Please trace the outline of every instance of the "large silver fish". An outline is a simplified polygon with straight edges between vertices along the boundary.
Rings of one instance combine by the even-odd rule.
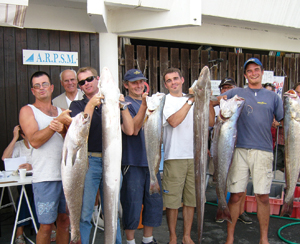
[[[236,142],[237,136],[237,121],[244,106],[245,100],[237,95],[232,98],[227,100],[221,99],[220,104],[220,112],[217,119],[216,124],[214,125],[212,150],[216,181],[217,181],[216,190],[218,198],[218,206],[217,215],[216,219],[222,219],[226,220],[230,222],[232,221],[228,206],[226,200],[226,187],[227,175],[232,162],[233,153]]]
[[[81,238],[79,226],[80,220],[82,203],[83,193],[85,178],[88,167],[87,144],[89,132],[90,124],[90,116],[81,112],[74,117],[66,135],[63,146],[62,157],[61,169],[62,179],[63,188],[67,204],[70,219],[71,229],[71,243],[80,243]]]
[[[102,142],[103,164],[103,178],[104,200],[104,224],[105,228],[104,235],[104,244],[112,244],[116,242],[117,227],[118,209],[120,185],[121,163],[122,148],[121,133],[120,112],[119,103],[120,91],[109,70],[105,66],[102,70],[99,82],[99,88],[100,92],[105,98],[104,102],[102,105]]]
[[[285,110],[284,119],[284,124],[285,146],[285,158],[286,192],[284,202],[281,212],[281,216],[288,215],[286,216],[291,216],[293,209],[293,205],[294,193],[297,182],[299,176],[300,166],[300,159],[299,155],[300,147],[300,100],[297,94],[294,90],[290,90],[284,94],[284,112]]]
[[[196,197],[198,233],[198,242],[201,243],[204,218],[205,197],[206,183],[207,154],[208,146],[208,137],[209,115],[209,105],[211,93],[211,86],[209,69],[206,65],[201,71],[197,81],[195,81],[191,88],[195,97],[194,108],[194,156],[195,178]]]
[[[148,165],[150,173],[150,195],[153,193],[160,193],[160,188],[157,179],[157,174],[159,169],[161,158],[161,148],[163,136],[163,126],[162,128],[163,122],[162,123],[163,115],[163,109],[165,101],[165,93],[157,93],[151,96],[146,98],[147,102],[147,106],[146,117],[144,127],[145,142],[147,157]]]

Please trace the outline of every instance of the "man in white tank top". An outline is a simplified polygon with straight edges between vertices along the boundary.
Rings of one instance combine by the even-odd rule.
[[[60,167],[63,142],[63,138],[66,132],[65,125],[71,124],[71,118],[69,115],[69,110],[62,111],[61,109],[56,107],[51,104],[51,97],[54,87],[48,74],[42,71],[37,71],[31,77],[31,90],[35,98],[35,102],[21,108],[19,118],[20,124],[25,134],[33,148],[32,155],[33,177],[33,189],[37,215],[40,226],[36,239],[36,243],[50,243],[50,239],[52,227],[52,223],[56,221],[57,227],[57,243],[69,243],[69,234],[68,229],[69,223],[69,219],[66,213],[64,193],[62,188]]]

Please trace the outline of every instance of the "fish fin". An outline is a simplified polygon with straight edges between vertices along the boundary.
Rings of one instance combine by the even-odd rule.
[[[150,180],[150,187],[149,194],[151,195],[155,193],[161,194],[160,193],[160,187],[157,180],[153,181],[154,180]]]
[[[293,201],[290,202],[292,203],[284,203],[284,204],[281,211],[280,216],[284,216],[289,217],[292,215],[293,209]]]
[[[216,220],[217,220],[221,219],[226,220],[231,223],[232,223],[232,220],[230,212],[228,207],[224,208],[226,209],[222,209],[218,208],[217,213]]]

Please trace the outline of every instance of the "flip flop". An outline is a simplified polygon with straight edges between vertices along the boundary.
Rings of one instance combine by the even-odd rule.
[[[52,230],[51,233],[51,242],[55,242],[56,240],[56,230]]]

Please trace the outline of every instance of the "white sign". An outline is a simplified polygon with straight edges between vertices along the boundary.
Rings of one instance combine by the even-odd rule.
[[[220,94],[219,84],[221,83],[221,80],[211,80],[211,91],[213,92],[212,95],[217,96],[221,95]]]
[[[69,52],[59,51],[37,50],[29,50],[23,49],[23,64],[26,65],[46,65],[67,66],[78,66],[78,52]]]
[[[280,98],[282,98],[282,94],[284,83],[284,81],[285,77],[283,76],[274,76],[274,79],[272,83],[275,85],[275,91]]]

